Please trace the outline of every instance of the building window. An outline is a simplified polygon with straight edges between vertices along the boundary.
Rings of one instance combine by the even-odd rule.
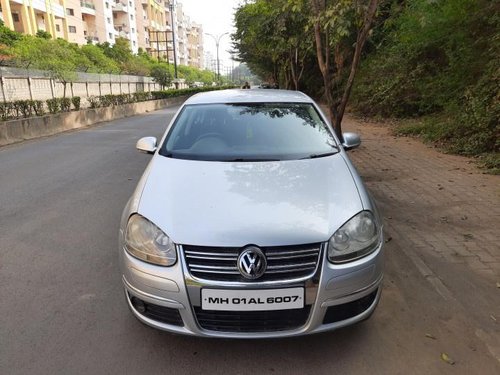
[[[135,29],[133,27],[131,30],[133,34],[135,33]]]
[[[12,13],[13,22],[18,22],[20,21],[19,16],[19,14],[17,13]]]
[[[108,10],[109,8],[109,3],[107,2],[106,1],[105,5]]]
[[[74,16],[74,9],[70,8],[66,8],[66,14],[70,16]]]
[[[113,18],[116,19],[117,19],[117,14],[115,13],[113,13]]]
[[[74,26],[68,26],[68,29],[70,33],[76,33],[76,27]]]
[[[110,33],[108,34],[110,39],[113,39],[112,33]]]
[[[136,42],[134,40],[133,42],[133,46],[136,46]]]
[[[134,19],[134,18],[132,14],[130,16],[131,21],[132,20]]]
[[[111,24],[111,20],[108,16],[107,21],[108,22],[106,23]]]
[[[84,30],[84,36],[87,36],[87,32],[88,31]]]
[[[56,27],[56,31],[59,32],[60,32],[60,26],[61,25],[57,24],[54,26]]]
[[[132,7],[132,2],[130,0],[129,3],[130,7]]]

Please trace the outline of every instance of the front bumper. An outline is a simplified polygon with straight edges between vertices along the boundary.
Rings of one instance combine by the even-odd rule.
[[[182,247],[179,247],[179,255],[177,263],[171,267],[161,267],[143,262],[129,255],[124,249],[120,250],[120,259],[126,298],[132,312],[141,322],[156,328],[176,333],[204,337],[245,338],[266,338],[295,336],[333,330],[353,324],[368,318],[374,311],[380,298],[383,273],[383,251],[382,244],[377,250],[368,256],[349,263],[334,265],[326,260],[326,245],[322,246],[319,263],[314,276],[306,280],[292,281],[254,282],[238,283],[201,280],[191,277],[184,259]],[[200,310],[200,297],[202,288],[263,289],[273,289],[293,287],[301,286],[305,288],[305,299],[308,310],[304,322],[295,328],[261,332],[247,332],[223,331],[202,328],[196,312]],[[152,312],[144,312],[143,306],[153,306]],[[290,310],[281,310],[284,317]],[[142,308],[137,308],[138,299]]]

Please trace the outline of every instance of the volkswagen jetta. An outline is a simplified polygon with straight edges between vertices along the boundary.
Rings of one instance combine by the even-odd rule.
[[[182,105],[159,142],[153,137],[142,138],[137,144],[138,149],[154,155],[123,212],[119,237],[120,264],[126,299],[133,314],[142,322],[165,331],[201,336],[246,338],[294,336],[335,329],[367,319],[378,303],[383,272],[382,225],[375,206],[345,151],[360,145],[357,134],[345,133],[341,143],[316,103],[303,93],[279,90],[225,90],[194,95]]]

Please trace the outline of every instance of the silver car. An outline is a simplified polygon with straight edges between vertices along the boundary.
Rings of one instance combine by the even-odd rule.
[[[138,149],[154,155],[123,213],[119,237],[120,264],[126,299],[132,312],[140,321],[156,328],[177,333],[209,337],[255,338],[296,336],[336,329],[367,319],[375,309],[380,297],[383,273],[382,224],[374,204],[346,153],[347,149],[356,147],[361,143],[357,134],[345,133],[341,144],[316,103],[303,93],[279,90],[224,90],[195,95],[185,102],[172,120],[160,142],[153,137],[142,138],[137,144]]]

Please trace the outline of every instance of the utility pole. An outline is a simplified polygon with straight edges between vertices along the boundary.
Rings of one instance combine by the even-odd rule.
[[[214,40],[216,44],[216,51],[217,57],[216,55],[217,61],[217,75],[219,82],[220,80],[220,69],[219,50],[219,45],[221,38],[225,35],[230,34],[227,32],[217,36],[209,33],[206,33],[206,35],[211,36]]]
[[[177,56],[175,38],[175,29],[173,11],[174,13],[174,1],[176,0],[171,0],[170,4],[169,5],[169,9],[171,14],[172,32],[172,38],[174,57],[174,72],[176,81],[175,84],[176,88],[178,88],[178,83],[177,81],[178,77],[177,64]]]

